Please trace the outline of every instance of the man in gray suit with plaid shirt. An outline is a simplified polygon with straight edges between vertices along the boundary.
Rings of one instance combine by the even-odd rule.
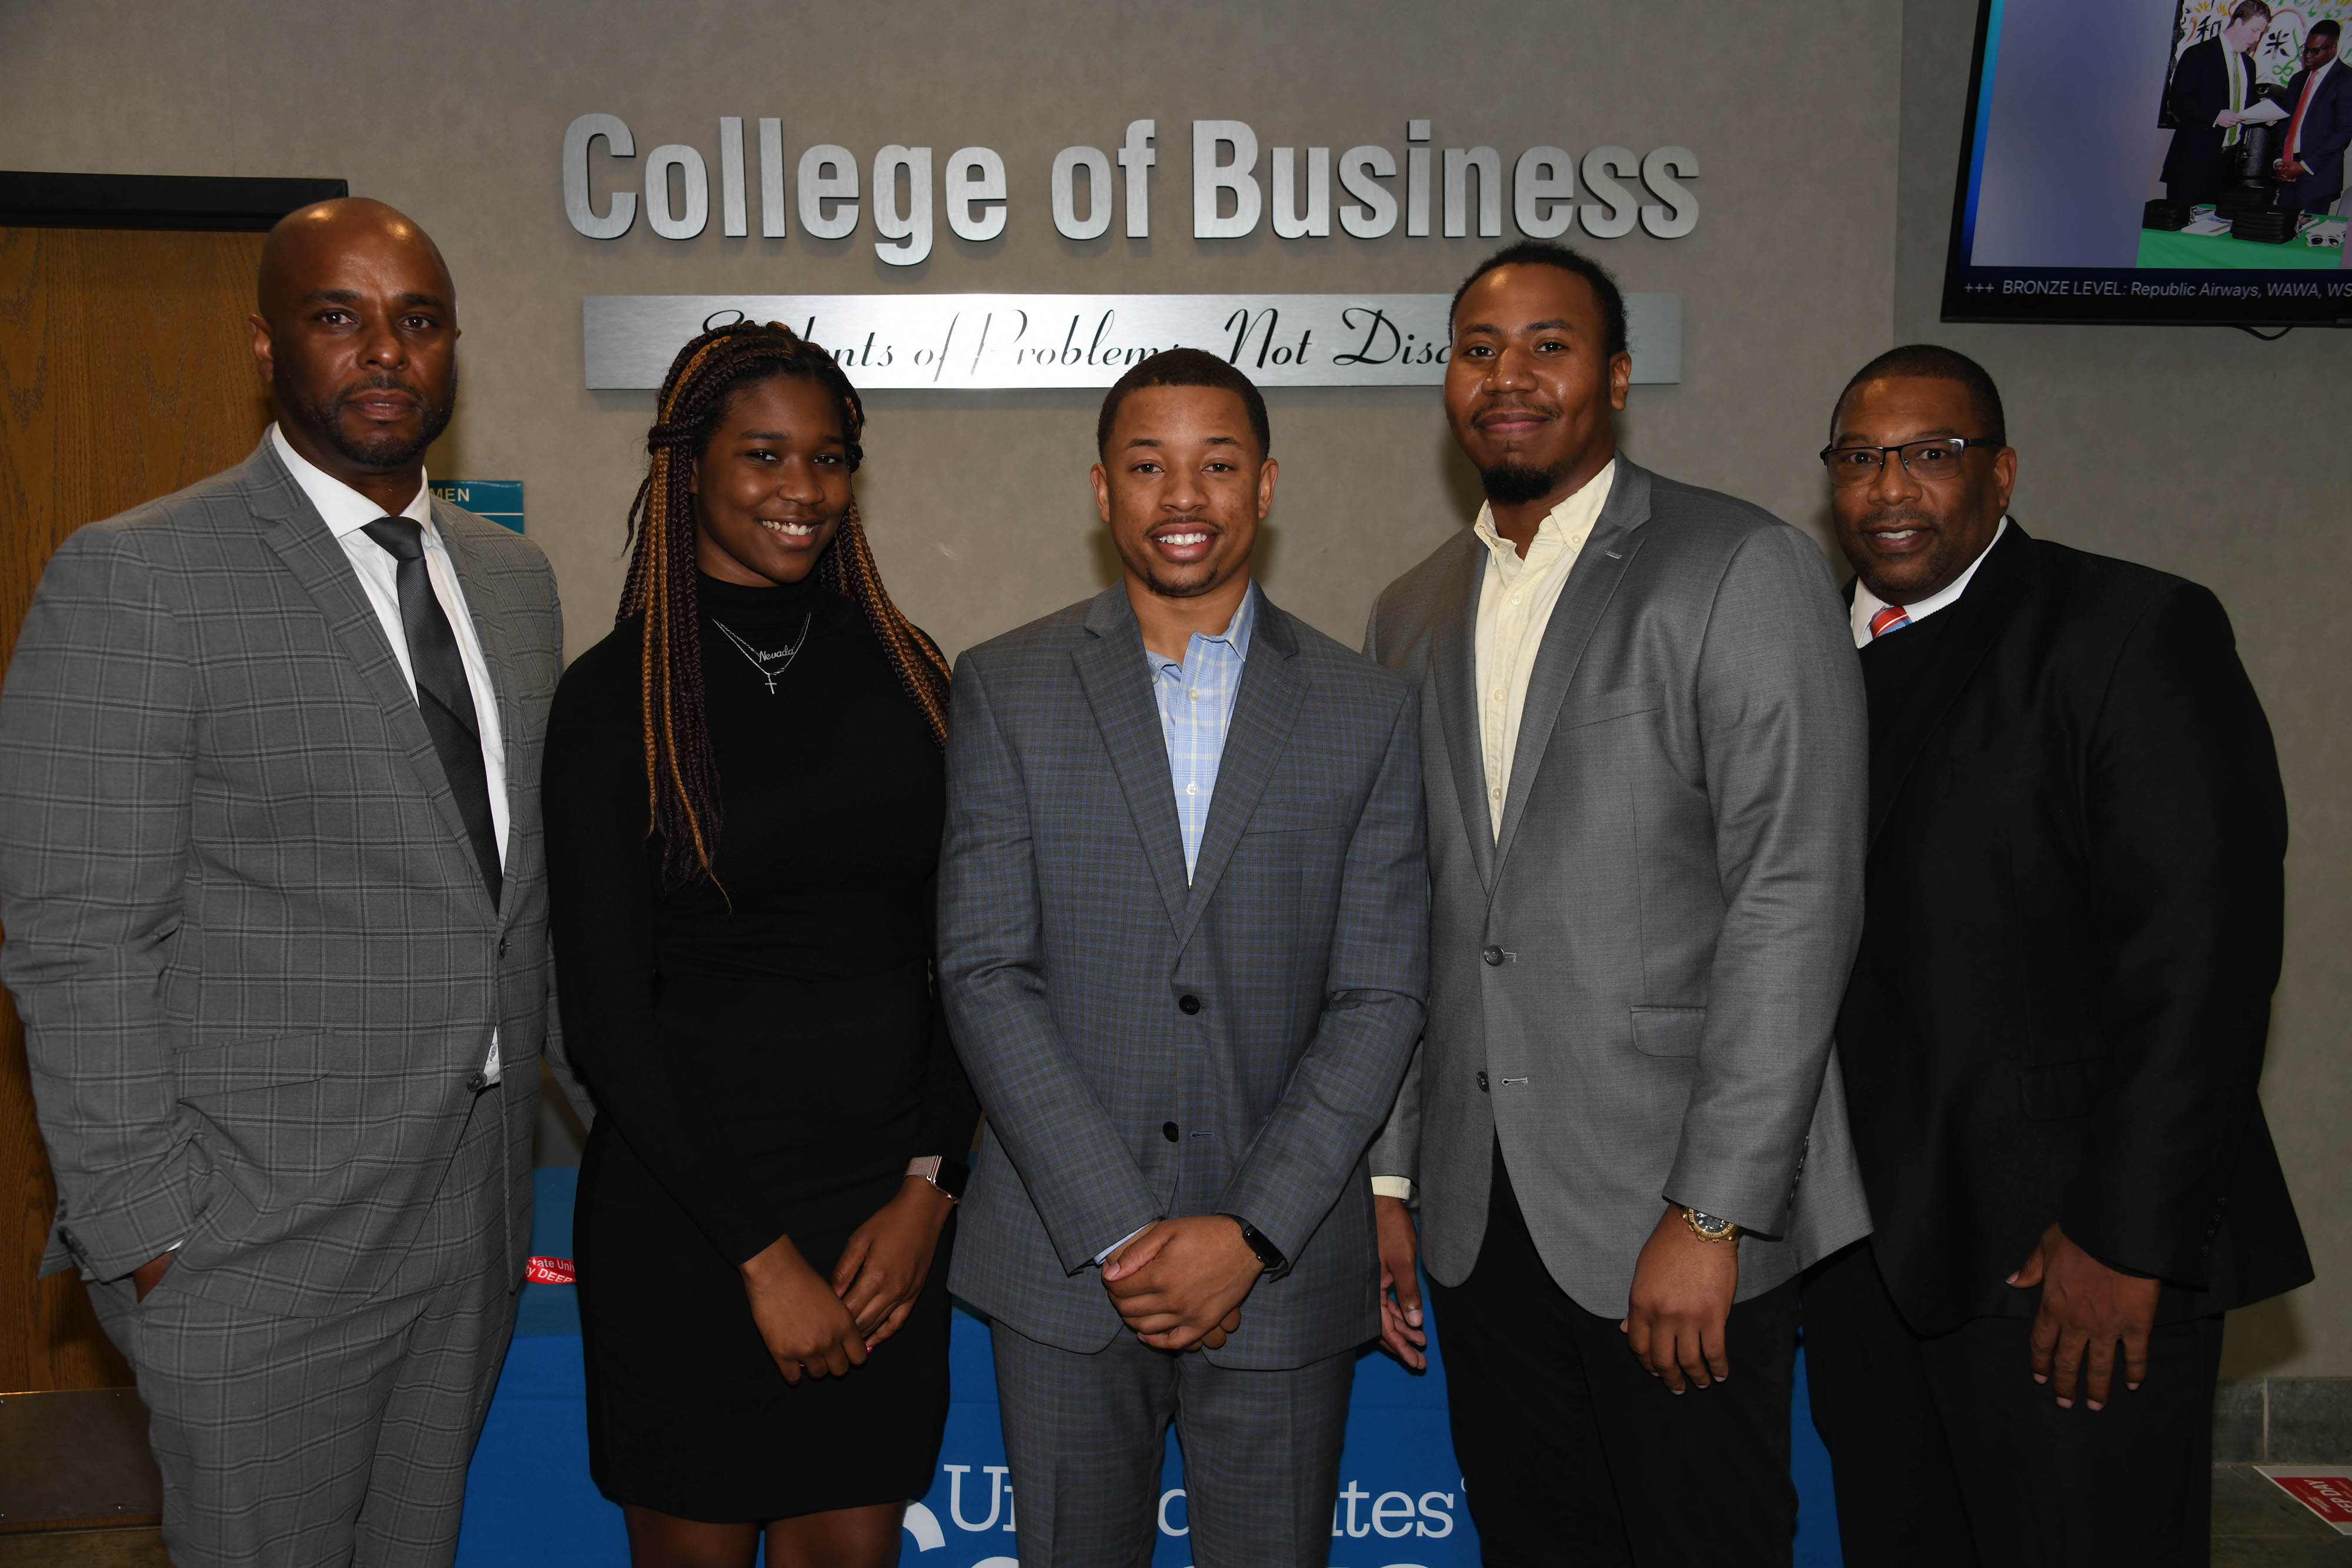
[[[175,1564],[425,1564],[453,1560],[467,1465],[503,1357],[530,1232],[530,1145],[551,986],[538,789],[541,734],[562,654],[555,589],[543,557],[518,537],[425,495],[422,458],[455,399],[455,292],[436,248],[412,223],[379,203],[342,200],[289,215],[264,246],[255,342],[279,421],[239,467],[74,534],[48,566],[0,696],[0,967],[25,1020],[38,1118],[60,1194],[46,1269],[79,1268],[104,1325],[135,1370],[164,1488],[163,1537]]]
[[[1171,1419],[1183,1438],[1192,1553],[1202,1568],[1326,1563],[1354,1354],[1378,1330],[1377,1264],[1365,1151],[1386,1113],[1423,1019],[1427,894],[1416,706],[1403,682],[1284,613],[1249,581],[1248,555],[1276,484],[1263,400],[1242,374],[1211,354],[1179,349],[1146,360],[1110,391],[1098,424],[1097,501],[1125,568],[1104,593],[964,653],[955,674],[938,962],[952,1031],[988,1113],[950,1275],[955,1291],[990,1313],[1023,1568],[1142,1568],[1151,1558],[1163,1439]]]

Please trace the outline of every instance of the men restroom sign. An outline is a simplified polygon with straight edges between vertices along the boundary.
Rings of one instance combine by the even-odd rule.
[[[512,480],[432,480],[428,486],[434,496],[518,533],[525,532],[523,482]]]

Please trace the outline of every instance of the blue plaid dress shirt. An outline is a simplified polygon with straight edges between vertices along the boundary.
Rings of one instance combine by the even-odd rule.
[[[1253,583],[1223,633],[1192,635],[1181,664],[1146,650],[1170,762],[1171,782],[1190,880],[1196,862],[1254,624],[1256,591]]]

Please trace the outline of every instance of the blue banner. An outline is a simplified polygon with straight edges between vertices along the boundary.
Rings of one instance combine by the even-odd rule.
[[[621,1512],[588,1479],[584,1376],[572,1286],[531,1283],[524,1287],[514,1341],[471,1468],[457,1563],[461,1568],[626,1568],[628,1555]],[[1475,1568],[1480,1558],[1448,1432],[1443,1368],[1433,1343],[1429,1372],[1414,1375],[1375,1351],[1360,1354],[1332,1525],[1331,1568]],[[959,1307],[950,1345],[951,1405],[932,1489],[908,1509],[901,1568],[1017,1568],[1018,1499],[1005,1464],[988,1326]],[[1801,1568],[1827,1568],[1839,1563],[1826,1456],[1811,1428],[1800,1362],[1792,1437],[1801,1512],[1794,1562]],[[1171,1431],[1161,1479],[1154,1568],[1190,1568],[1189,1523],[1180,1445]],[[571,1253],[573,1168],[539,1169],[534,1251],[552,1255]]]

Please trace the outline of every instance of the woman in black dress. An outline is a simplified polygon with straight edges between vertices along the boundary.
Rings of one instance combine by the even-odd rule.
[[[624,1507],[639,1568],[749,1568],[764,1530],[770,1563],[856,1568],[896,1563],[904,1501],[928,1491],[947,1409],[947,1225],[977,1119],[976,1101],[949,1041],[930,977],[933,888],[942,820],[947,665],[883,591],[852,500],[863,410],[833,358],[779,326],[745,323],[708,332],[683,350],[661,389],[648,476],[631,514],[634,550],[616,630],[568,669],[553,703],[543,781],[552,921],[565,1045],[599,1106],[581,1169],[575,1231],[594,1480]]]

